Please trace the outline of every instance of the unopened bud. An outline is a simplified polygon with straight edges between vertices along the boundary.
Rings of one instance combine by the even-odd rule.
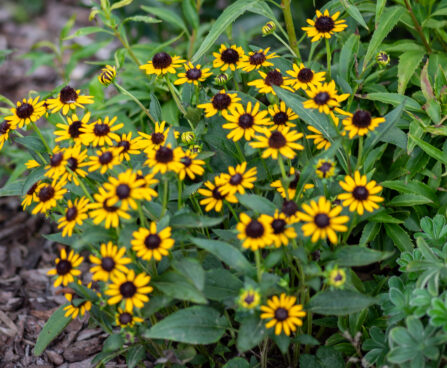
[[[222,86],[226,84],[230,79],[230,78],[227,74],[223,73],[218,75],[217,75],[214,80],[214,83],[219,86]]]
[[[181,139],[182,143],[187,144],[191,144],[195,140],[195,136],[194,132],[190,131],[186,131],[188,132],[183,132],[181,135]]]
[[[262,28],[262,34],[265,36],[273,33],[276,29],[276,24],[272,21],[268,21]]]
[[[116,69],[114,66],[106,65],[106,67],[102,69],[101,73],[98,77],[99,82],[103,85],[107,86],[113,82],[116,76]]]
[[[376,60],[379,65],[384,66],[388,65],[390,61],[390,58],[388,54],[384,51],[379,51],[376,56]]]

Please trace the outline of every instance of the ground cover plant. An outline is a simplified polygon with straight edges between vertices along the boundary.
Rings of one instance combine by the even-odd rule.
[[[213,2],[185,1],[168,3],[102,0],[91,5],[91,26],[72,31],[73,17],[61,32],[59,44],[41,43],[45,50],[28,55],[36,67],[44,60],[59,70],[63,83],[51,91],[32,91],[18,102],[2,98],[0,137],[3,155],[12,160],[8,181],[0,191],[1,196],[21,195],[23,208],[34,215],[43,214],[56,223],[60,232],[45,236],[61,246],[50,275],[67,300],[49,319],[36,342],[33,354],[40,355],[73,318],[87,318],[110,335],[92,363],[100,367],[118,355],[125,357],[129,367],[142,366],[145,359],[157,366],[226,367],[444,367],[447,337],[446,250],[447,234],[445,185],[447,88],[446,26],[447,1],[330,1],[322,4],[248,0],[233,1],[218,15]],[[88,61],[92,71],[78,87],[71,82],[72,69],[94,50],[112,43],[116,46],[109,60]],[[75,39],[90,35],[93,43],[80,50]],[[80,272],[81,265],[88,263],[89,272]]]

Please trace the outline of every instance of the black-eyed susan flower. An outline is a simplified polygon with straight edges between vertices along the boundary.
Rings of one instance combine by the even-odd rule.
[[[346,281],[346,273],[344,269],[336,267],[333,267],[327,274],[327,283],[331,286],[335,287],[336,288],[342,288]]]
[[[139,137],[135,138],[132,139],[132,132],[127,133],[129,134],[122,134],[120,138],[117,141],[115,145],[119,150],[120,148],[120,159],[129,161],[130,160],[130,156],[128,155],[136,155],[140,153],[140,151],[138,148],[138,143],[140,139]]]
[[[260,105],[258,101],[254,106],[249,101],[245,110],[242,105],[237,105],[228,111],[223,111],[222,115],[227,121],[222,128],[232,130],[226,137],[236,142],[237,141],[244,137],[247,141],[251,140],[256,132],[262,132],[262,125],[269,124],[269,118],[267,116],[268,112],[259,110]]]
[[[204,81],[212,74],[209,68],[204,68],[202,69],[200,63],[195,66],[190,62],[189,62],[184,65],[186,71],[177,74],[178,79],[174,83],[175,85],[179,85],[187,83],[193,84],[197,86],[200,84],[198,83]]]
[[[99,81],[102,85],[107,86],[112,83],[115,79],[116,75],[116,70],[115,66],[107,65],[101,70],[100,76],[99,74],[98,79]]]
[[[276,211],[271,221],[270,225],[273,232],[274,244],[277,249],[282,245],[287,246],[289,242],[289,239],[294,239],[298,236],[294,228],[290,226],[288,226],[286,216],[283,212]]]
[[[24,98],[22,102],[18,101],[15,108],[13,108],[9,111],[13,114],[4,118],[10,124],[9,128],[14,129],[17,127],[21,128],[30,123],[35,122],[42,117],[45,113],[44,101],[39,101],[40,97],[38,96],[34,98],[25,99]]]
[[[250,52],[247,56],[245,53],[241,59],[239,66],[239,68],[246,72],[249,72],[255,69],[258,69],[262,67],[269,67],[275,65],[268,60],[279,57],[275,52],[269,53],[271,47],[268,48]]]
[[[380,124],[385,122],[385,118],[381,117],[377,118],[372,118],[370,112],[363,110],[357,110],[354,114],[348,113],[350,116],[342,121],[345,131],[349,132],[349,138],[353,138],[356,136],[362,136],[366,135],[369,131],[374,131]]]
[[[158,196],[158,194],[155,189],[151,187],[159,183],[159,180],[154,177],[156,175],[152,174],[143,175],[143,171],[139,170],[137,172],[137,180],[143,180],[141,187],[147,189],[143,191],[144,197],[144,199],[150,202],[153,198]]]
[[[224,89],[218,93],[214,95],[210,102],[198,105],[197,107],[205,110],[205,116],[210,117],[216,115],[217,113],[228,112],[229,110],[234,108],[236,104],[240,105],[240,99],[236,93],[226,93]]]
[[[261,308],[262,313],[260,317],[263,319],[271,319],[266,325],[266,328],[270,328],[275,327],[275,335],[280,335],[282,331],[289,337],[291,333],[296,331],[296,326],[303,326],[302,318],[306,316],[306,312],[303,310],[303,306],[299,304],[296,304],[296,297],[292,296],[288,296],[284,293],[282,293],[279,298],[275,295],[271,299],[267,300],[267,305],[262,305]]]
[[[60,123],[55,126],[59,129],[54,131],[54,135],[56,135],[55,142],[58,142],[66,140],[73,140],[76,144],[82,142],[81,137],[84,129],[88,124],[91,115],[88,111],[81,119],[75,114],[72,114],[71,117],[67,116],[68,124],[62,124]]]
[[[235,228],[239,231],[237,236],[242,242],[242,247],[248,249],[255,251],[261,248],[272,245],[274,242],[273,232],[271,226],[272,218],[265,214],[261,214],[257,219],[253,219],[246,214],[241,212],[240,217],[240,221]]]
[[[224,195],[228,193],[234,194],[238,193],[241,194],[245,194],[246,189],[253,189],[257,178],[257,171],[256,167],[251,168],[247,170],[247,162],[243,162],[235,167],[228,167],[228,173],[223,173],[221,176],[225,183],[221,190]]]
[[[292,224],[298,222],[300,218],[299,217],[299,209],[297,203],[292,199],[285,199],[283,202],[281,209],[281,213],[283,213],[288,224]]]
[[[306,135],[306,139],[313,140],[314,143],[317,149],[322,149],[326,150],[330,148],[331,144],[329,140],[325,138],[323,134],[317,129],[315,127],[308,125],[310,126],[307,126],[308,130],[315,134],[310,134]]]
[[[359,171],[355,171],[354,176],[345,176],[345,181],[340,181],[339,184],[346,192],[346,193],[339,194],[337,198],[343,201],[342,203],[344,207],[349,207],[350,212],[356,211],[359,215],[363,215],[364,211],[372,212],[379,207],[378,203],[382,202],[384,198],[377,195],[382,189],[382,186],[376,185],[376,181],[372,180],[368,182],[366,175],[361,175]]]
[[[40,166],[40,163],[33,159],[29,160],[25,163],[25,165],[27,168],[28,169],[32,169]]]
[[[181,170],[183,165],[180,161],[181,157],[183,157],[183,151],[181,147],[172,148],[171,143],[166,146],[161,146],[155,149],[149,150],[147,154],[147,159],[144,163],[151,168],[153,174],[159,173],[163,174],[168,171],[172,171],[177,173]]]
[[[336,166],[334,161],[329,159],[320,159],[317,163],[315,167],[315,169],[316,173],[319,178],[324,179],[332,177],[335,173],[335,166]]]
[[[336,12],[331,16],[326,8],[323,14],[318,10],[316,10],[316,20],[314,21],[310,19],[305,20],[311,26],[303,27],[302,26],[302,30],[304,30],[309,38],[312,38],[311,42],[315,42],[323,38],[327,39],[331,38],[334,33],[341,32],[348,27],[344,20],[337,20],[341,12]]]
[[[238,303],[242,308],[247,309],[253,309],[257,307],[260,303],[261,297],[258,291],[253,289],[254,288],[248,288],[246,289],[242,289],[238,299]]]
[[[331,209],[331,202],[324,197],[321,196],[318,200],[318,202],[312,200],[310,204],[303,204],[302,208],[306,213],[299,212],[299,219],[306,223],[302,226],[302,230],[305,236],[311,236],[311,241],[315,243],[320,239],[324,239],[328,238],[335,245],[338,241],[336,232],[346,232],[348,228],[345,224],[349,221],[349,216],[338,216],[342,210],[342,206],[336,206]]]
[[[45,213],[56,206],[58,200],[62,199],[67,190],[68,189],[64,188],[66,181],[62,179],[58,181],[54,179],[52,183],[40,183],[36,190],[36,195],[34,199],[37,204],[33,210],[31,214]]]
[[[120,155],[121,150],[116,147],[107,148],[102,146],[101,149],[96,151],[96,155],[89,157],[90,161],[87,164],[89,173],[94,171],[99,170],[102,175],[115,166],[121,164]]]
[[[149,297],[147,296],[153,289],[149,284],[151,277],[143,272],[137,275],[136,276],[134,270],[129,270],[128,274],[119,273],[112,275],[111,280],[112,282],[104,293],[110,297],[108,304],[113,305],[125,300],[125,311],[131,313],[132,313],[134,306],[137,308],[142,308],[145,302],[149,302]]]
[[[318,109],[319,112],[329,115],[333,108],[338,108],[341,102],[345,100],[349,97],[349,94],[342,94],[338,96],[334,80],[327,83],[321,84],[314,86],[315,85],[310,85],[306,92],[310,99],[304,102],[303,103],[304,108]]]
[[[200,204],[205,206],[205,211],[208,212],[214,209],[216,212],[220,212],[222,209],[224,199],[230,203],[238,203],[237,199],[234,194],[228,193],[224,195],[222,192],[222,187],[226,184],[226,180],[225,180],[220,176],[216,176],[214,179],[214,183],[210,181],[205,182],[204,184],[207,189],[202,188],[198,189],[198,193],[206,197],[200,201]]]
[[[115,317],[116,325],[122,327],[120,328],[133,327],[136,323],[140,323],[144,321],[142,318],[136,316],[131,312],[127,312],[122,309],[123,308],[118,308],[118,312]]]
[[[80,95],[80,90],[76,90],[69,86],[65,86],[60,92],[58,97],[53,99],[47,99],[46,102],[48,106],[48,110],[51,110],[52,114],[61,110],[62,110],[63,115],[67,115],[70,110],[75,110],[77,106],[80,108],[84,108],[84,105],[91,104],[94,102],[93,96],[86,96]]]
[[[156,149],[165,144],[169,133],[170,128],[165,121],[160,122],[155,123],[154,133],[149,134],[142,132],[138,132],[140,138],[137,143],[137,147],[144,150],[147,154],[150,150]]]
[[[129,219],[131,218],[130,214],[123,210],[118,206],[113,206],[109,205],[110,194],[105,191],[101,186],[99,189],[99,193],[95,193],[94,196],[95,202],[90,204],[90,208],[89,217],[93,219],[93,223],[97,225],[104,221],[104,225],[106,229],[113,228],[117,228],[119,224],[120,218],[125,219]]]
[[[174,74],[176,73],[176,69],[180,68],[185,61],[178,56],[171,57],[168,53],[164,52],[159,52],[154,55],[152,59],[145,64],[139,67],[143,70],[149,75],[153,74],[157,75]]]
[[[112,276],[116,277],[120,273],[126,274],[128,271],[126,265],[132,263],[131,258],[125,257],[126,249],[125,247],[119,248],[111,242],[106,243],[108,244],[102,243],[100,247],[100,258],[93,255],[89,256],[90,261],[94,266],[89,269],[92,274],[92,279],[96,281],[102,281],[106,282],[110,280]]]
[[[131,240],[132,248],[136,253],[138,257],[142,258],[144,260],[151,260],[152,258],[158,261],[169,254],[169,249],[171,249],[175,242],[171,237],[171,227],[167,227],[157,232],[157,225],[155,222],[151,222],[149,229],[145,228],[141,228],[133,233],[133,240]]]
[[[15,129],[15,124],[14,126],[11,122],[5,121],[1,123],[0,124],[0,150],[2,149],[4,144],[7,140],[11,131]]]
[[[297,143],[297,140],[301,138],[303,134],[289,128],[290,127],[285,127],[281,130],[269,130],[265,128],[262,132],[264,135],[255,135],[254,138],[258,142],[250,142],[250,147],[263,149],[262,158],[272,157],[274,160],[278,159],[278,155],[281,155],[292,160],[296,155],[296,151],[305,149],[301,144]]]
[[[271,121],[266,125],[270,125],[271,130],[280,130],[286,127],[291,127],[291,128],[297,125],[291,121],[298,119],[300,117],[294,113],[292,109],[287,107],[283,101],[279,104],[273,104],[268,107],[268,111],[271,117]]]
[[[66,312],[64,317],[70,317],[74,319],[78,316],[84,316],[86,312],[90,310],[92,306],[91,300],[86,300],[84,297],[80,296],[73,290],[64,294],[66,299],[70,304],[63,308]],[[91,289],[91,283],[89,283],[88,288]],[[78,284],[82,284],[80,280],[78,280]]]
[[[108,205],[112,206],[117,204],[126,212],[130,207],[135,210],[138,208],[136,201],[144,199],[147,195],[146,191],[152,192],[153,189],[144,187],[144,181],[141,179],[137,179],[137,174],[130,169],[129,169],[124,172],[120,173],[117,178],[113,177],[109,177],[109,182],[104,183],[103,187],[110,195]]]
[[[88,218],[88,213],[87,215],[89,200],[90,199],[83,197],[74,200],[74,202],[68,200],[65,213],[58,221],[58,229],[62,229],[62,236],[65,237],[65,236],[72,237],[73,230],[76,225],[81,226],[84,220]]]
[[[282,87],[280,88],[286,89],[293,92],[293,89],[286,84],[286,79],[278,68],[270,71],[266,73],[259,71],[258,72],[262,78],[247,83],[247,85],[256,87],[259,93],[272,93],[273,95],[277,95],[273,88],[273,86]]]
[[[287,198],[291,199],[295,198],[296,190],[300,177],[300,172],[296,171],[294,167],[291,167],[289,174],[290,181],[287,189],[287,193],[281,180],[277,180],[271,183],[271,187],[276,188],[279,193],[283,198]],[[306,190],[314,188],[314,184],[309,183],[304,185],[303,192],[307,191]]]
[[[182,166],[178,173],[180,180],[184,180],[187,175],[192,181],[198,176],[202,176],[205,170],[204,168],[205,162],[196,158],[198,154],[189,152],[190,151],[185,151],[180,159]]]
[[[222,44],[218,52],[214,52],[213,55],[215,58],[213,62],[213,68],[219,68],[223,71],[225,71],[229,68],[234,72],[240,65],[241,60],[244,55],[244,51],[243,51],[242,47],[237,47],[235,44],[228,48]]]
[[[293,69],[285,72],[292,77],[287,79],[286,84],[290,85],[296,90],[302,89],[306,91],[309,87],[311,85],[315,86],[322,83],[325,79],[325,72],[320,72],[316,73],[311,69],[305,67],[302,63],[298,66],[297,64],[293,64]]]
[[[58,287],[60,285],[67,286],[71,282],[75,280],[74,278],[81,275],[81,271],[77,268],[83,262],[83,257],[76,255],[72,249],[67,256],[67,251],[63,247],[60,252],[60,257],[55,259],[56,267],[46,273],[51,276],[57,275],[57,278],[54,283],[54,287]]]
[[[69,182],[73,181],[77,185],[79,185],[79,177],[83,178],[87,176],[87,172],[82,168],[90,164],[85,160],[88,158],[87,153],[87,149],[82,150],[82,145],[78,144],[73,147],[66,149],[64,153],[65,161],[64,172],[63,177],[69,181]]]
[[[27,206],[31,205],[33,202],[37,202],[37,189],[39,186],[40,182],[38,181],[37,181],[29,188],[23,199],[22,203],[21,203],[24,210],[25,210]]]
[[[114,141],[119,141],[120,138],[116,131],[122,128],[124,124],[123,123],[115,124],[117,117],[112,117],[114,118],[110,119],[106,116],[104,120],[100,119],[92,123],[87,125],[80,130],[84,133],[81,137],[81,140],[84,145],[103,146],[106,144],[112,146]]]
[[[44,167],[46,171],[45,176],[54,179],[58,179],[64,171],[66,163],[65,150],[57,145],[53,150],[52,154],[49,159],[49,164]]]

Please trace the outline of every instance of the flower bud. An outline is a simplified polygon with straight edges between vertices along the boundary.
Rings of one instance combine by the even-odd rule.
[[[271,34],[276,30],[276,26],[274,22],[272,21],[268,21],[262,28],[262,32],[263,36],[265,36]]]
[[[190,131],[186,131],[188,132],[183,132],[181,135],[181,139],[182,143],[186,144],[190,144],[194,142],[195,138],[195,136],[194,132]]]
[[[106,67],[102,69],[101,73],[98,77],[99,82],[103,85],[107,86],[113,82],[116,76],[116,69],[114,66],[106,65]]]
[[[376,56],[376,60],[379,65],[384,67],[385,66],[389,64],[390,60],[390,58],[388,54],[384,51],[379,51]]]
[[[226,84],[230,79],[230,78],[227,74],[223,73],[218,75],[217,75],[214,80],[214,83],[219,86],[222,86]]]
[[[188,150],[190,151],[188,152],[195,153],[199,153],[203,150],[202,149],[201,145],[190,145]]]

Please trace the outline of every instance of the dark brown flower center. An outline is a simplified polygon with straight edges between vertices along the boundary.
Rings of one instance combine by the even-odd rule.
[[[254,295],[255,294],[251,294],[251,293],[249,294],[245,297],[244,302],[249,305],[253,303],[255,298]]]
[[[101,123],[99,124],[95,124],[93,132],[94,132],[95,136],[96,136],[100,137],[105,136],[110,132],[110,128],[108,124],[105,124]]]
[[[130,142],[128,141],[123,140],[117,143],[117,147],[118,147],[122,148],[121,153],[123,153],[127,152],[130,148]]]
[[[352,118],[352,122],[356,127],[361,128],[366,128],[370,126],[371,122],[371,115],[368,111],[360,110],[355,112]]]
[[[266,61],[266,57],[264,53],[262,52],[256,52],[250,56],[249,59],[249,63],[256,66],[261,65]]]
[[[278,131],[274,131],[269,138],[268,143],[271,148],[279,149],[283,147],[287,144],[287,140],[286,139],[282,133]]]
[[[36,184],[35,182],[27,192],[27,195],[31,195],[34,194],[35,191],[38,185],[38,182],[36,182]]]
[[[164,142],[165,138],[164,134],[162,133],[152,133],[151,136],[151,140],[153,144],[158,145],[162,144]]]
[[[145,238],[144,243],[146,248],[152,250],[157,249],[159,248],[161,243],[161,239],[158,234],[150,234]]]
[[[337,272],[337,273],[333,279],[335,281],[342,281],[343,279],[343,277],[340,272]]]
[[[251,238],[257,238],[262,237],[262,236],[264,233],[264,227],[259,221],[255,220],[251,220],[249,224],[246,226],[246,230],[245,231],[247,236]]]
[[[189,167],[192,163],[191,157],[190,159],[188,156],[185,156],[181,158],[181,162],[185,167]]]
[[[281,307],[276,309],[274,315],[275,315],[275,319],[281,322],[287,319],[289,315],[288,311],[284,308]]]
[[[331,169],[332,168],[332,164],[329,162],[323,162],[319,168],[318,166],[318,170],[323,173],[323,177],[327,177],[326,176]]]
[[[362,186],[356,186],[354,190],[353,191],[353,195],[356,200],[362,201],[367,200],[368,196],[369,196],[369,192],[366,187]]]
[[[68,86],[65,86],[60,92],[60,101],[65,104],[75,103],[77,100],[78,96],[76,92],[72,87]]]
[[[115,268],[115,262],[112,257],[103,257],[101,261],[101,266],[105,271],[110,272]]]
[[[326,32],[330,32],[335,26],[335,22],[334,21],[331,17],[325,16],[321,16],[317,18],[315,22],[315,27],[318,31],[322,33]]]
[[[54,188],[50,185],[44,186],[46,187],[41,188],[38,194],[39,199],[41,202],[45,202],[48,201],[54,197],[55,192]]]
[[[5,121],[0,124],[0,135],[4,135],[4,134],[8,133],[9,130],[11,125],[7,122]]]
[[[271,86],[273,85],[280,86],[282,85],[284,80],[282,75],[279,71],[275,70],[268,72],[266,76],[264,81],[266,85]]]
[[[32,105],[27,103],[23,103],[21,106],[17,107],[16,112],[17,116],[21,119],[25,119],[31,117],[34,111],[34,109]]]
[[[118,207],[114,206],[108,206],[107,203],[110,198],[109,198],[103,201],[103,209],[106,211],[110,213],[114,213],[114,212],[118,211]]]
[[[57,274],[62,276],[67,274],[71,271],[72,267],[72,265],[70,261],[66,260],[61,260],[57,263],[56,268]]]
[[[165,52],[159,52],[153,56],[152,61],[154,68],[158,69],[162,69],[166,68],[170,66],[172,62],[172,59],[170,55]]]
[[[231,48],[228,48],[221,53],[221,60],[225,62],[223,63],[230,64],[236,64],[239,60],[239,55],[237,51]]]
[[[225,93],[217,93],[212,99],[212,104],[215,109],[219,110],[223,110],[229,107],[231,103],[231,97]]]
[[[133,318],[131,314],[126,312],[119,314],[119,321],[121,325],[126,325],[132,322]]]
[[[311,69],[307,68],[304,68],[300,70],[297,76],[297,79],[302,83],[308,83],[312,81],[314,75]]]
[[[289,217],[293,215],[297,212],[298,208],[297,204],[292,200],[285,200],[283,203],[281,211],[287,216]]]
[[[77,208],[75,207],[69,207],[66,212],[66,214],[65,216],[67,221],[72,221],[76,219],[78,212]]]
[[[322,228],[326,228],[330,223],[330,219],[328,215],[326,214],[320,214],[322,213],[318,214],[314,217],[314,222],[317,227]]]
[[[78,160],[76,158],[72,157],[71,157],[67,159],[67,165],[70,170],[74,172],[77,169],[78,165]]]
[[[186,77],[190,80],[198,80],[202,75],[201,69],[193,68],[186,71]]]
[[[213,190],[212,193],[213,198],[217,200],[222,200],[226,197],[224,196],[220,193],[219,187],[216,186]]]
[[[326,92],[320,92],[316,94],[314,98],[314,102],[318,105],[325,105],[330,99],[330,95]]]
[[[125,298],[132,298],[135,294],[137,291],[137,289],[133,282],[129,281],[127,281],[122,284],[119,286],[120,294]]]
[[[52,167],[56,167],[60,165],[63,159],[63,154],[61,153],[55,153],[50,159],[50,164]]]
[[[99,156],[99,160],[100,164],[105,165],[109,164],[113,159],[113,155],[110,151],[106,151]]]
[[[116,189],[116,194],[120,200],[122,200],[128,198],[130,195],[131,190],[128,184],[119,184]]]
[[[280,111],[273,116],[273,122],[277,125],[285,125],[288,121],[289,118],[286,112]]]
[[[274,234],[280,234],[284,232],[286,225],[286,221],[282,219],[274,219],[271,225],[273,229]]]
[[[168,163],[172,161],[174,157],[172,149],[168,148],[170,147],[165,147],[161,146],[157,151],[155,157],[156,161],[160,163]]]
[[[296,189],[298,183],[300,178],[300,173],[296,173],[294,176],[293,180],[289,183],[289,188],[292,189]]]
[[[82,126],[82,122],[80,121],[75,121],[71,123],[68,129],[68,133],[69,133],[72,139],[77,138],[83,133],[79,130]]]
[[[254,124],[254,119],[252,115],[248,113],[241,114],[238,120],[238,124],[241,128],[246,129],[247,129],[251,128]]]
[[[240,184],[243,180],[243,176],[239,173],[234,174],[236,175],[231,176],[229,182],[231,185],[236,186]]]

